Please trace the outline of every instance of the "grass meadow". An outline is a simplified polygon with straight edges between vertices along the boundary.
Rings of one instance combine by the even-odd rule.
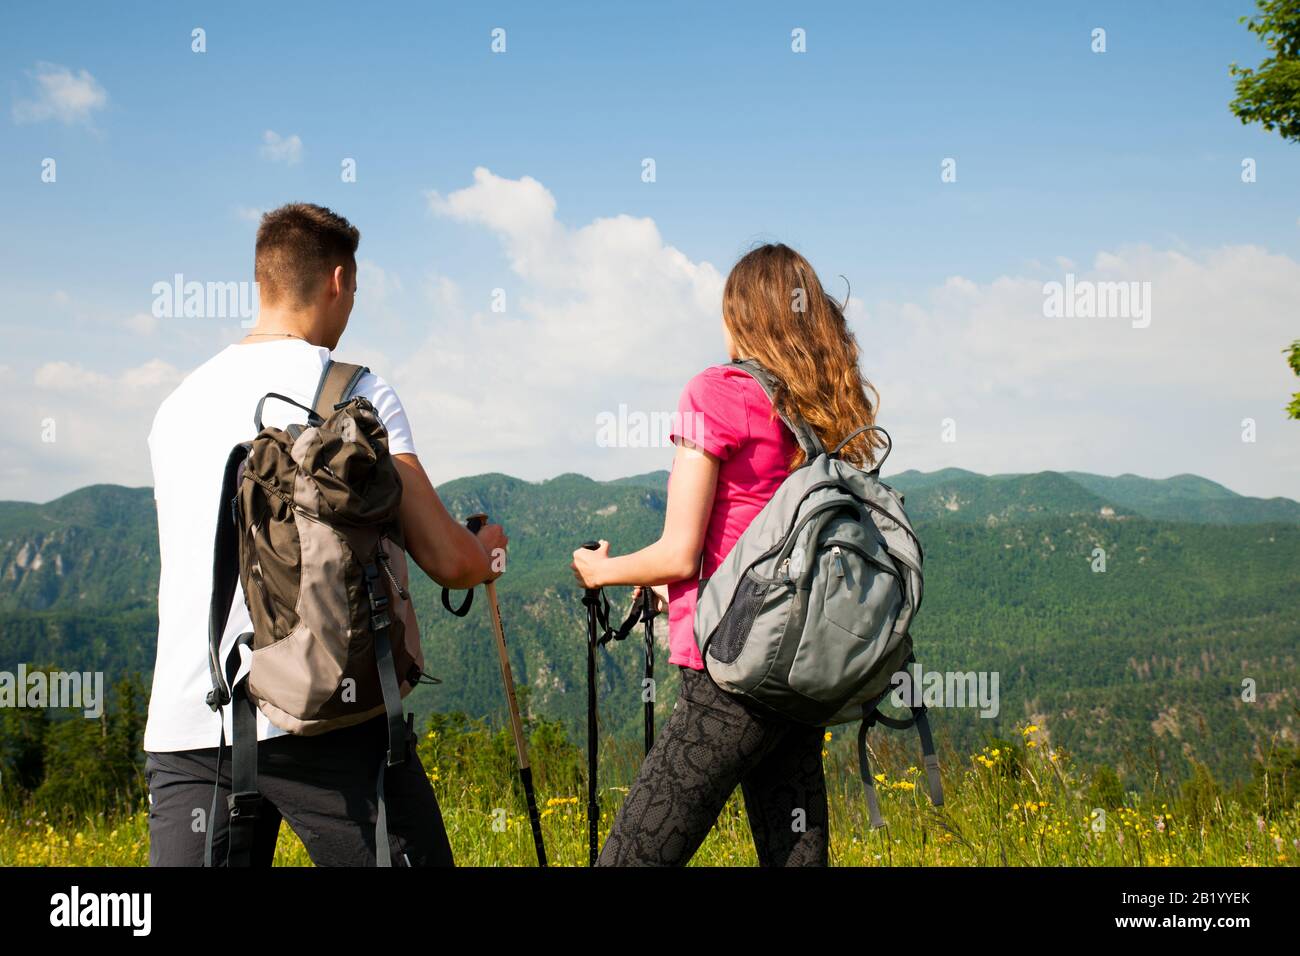
[[[887,827],[871,831],[851,733],[827,740],[824,751],[831,816],[831,863],[837,866],[1292,866],[1300,859],[1300,805],[1281,799],[1294,796],[1295,782],[1259,774],[1252,784],[1225,790],[1202,770],[1178,785],[1155,772],[1137,789],[1123,789],[1113,774],[1084,772],[1064,753],[1039,742],[1038,728],[1027,724],[1010,740],[969,755],[942,751],[946,804],[941,810],[930,806],[913,733],[873,732],[874,769]],[[481,722],[437,714],[421,736],[420,753],[442,808],[458,866],[532,866],[535,856],[509,737]],[[134,866],[147,864],[148,826],[146,805],[138,798],[118,800],[118,809],[83,812],[42,809],[30,804],[0,807],[0,866]],[[585,866],[587,825],[584,757],[555,724],[532,727],[532,754],[548,854],[552,865]],[[739,791],[735,792],[692,864],[706,866],[754,866],[756,860]],[[607,831],[642,756],[631,743],[606,741],[601,766],[601,832]],[[284,866],[312,865],[302,844],[287,825],[283,826],[275,863]]]

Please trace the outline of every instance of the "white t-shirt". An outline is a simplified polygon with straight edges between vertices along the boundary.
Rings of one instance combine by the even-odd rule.
[[[204,700],[212,685],[208,665],[208,623],[214,539],[224,465],[232,447],[255,436],[254,413],[257,402],[268,392],[277,392],[310,407],[330,351],[297,339],[284,339],[228,347],[191,373],[164,401],[156,414],[149,438],[158,521],[161,564],[159,591],[157,653],[144,745],[145,751],[162,752],[217,747],[222,724]],[[380,377],[367,372],[354,391],[372,402],[387,430],[390,454],[415,453],[407,416],[394,390]],[[223,642],[223,654],[228,654],[237,635],[253,629],[241,591],[237,589]],[[306,412],[273,398],[264,406],[263,423],[281,428],[306,421]],[[260,740],[283,733],[258,714]],[[226,741],[230,741],[230,708],[226,708]]]

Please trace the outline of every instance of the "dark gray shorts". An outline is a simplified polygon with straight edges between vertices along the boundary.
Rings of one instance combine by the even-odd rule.
[[[381,716],[363,724],[312,737],[284,736],[261,742],[258,747],[259,787],[263,800],[254,843],[253,866],[270,866],[282,818],[300,838],[316,866],[375,866],[376,777],[387,752],[387,721]],[[201,866],[216,779],[217,749],[147,753],[146,774],[149,793],[150,866]],[[405,764],[387,769],[385,795],[393,866],[450,866],[454,862],[439,807],[411,739]],[[229,819],[225,801],[230,793],[230,749],[222,754],[220,790],[214,836],[214,860],[221,866],[226,858]]]

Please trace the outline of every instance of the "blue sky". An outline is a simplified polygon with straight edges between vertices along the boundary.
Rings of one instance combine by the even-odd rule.
[[[665,449],[596,449],[591,417],[618,404],[671,409],[690,370],[722,358],[711,294],[731,263],[757,240],[781,239],[804,251],[836,294],[850,277],[865,368],[884,393],[884,419],[899,431],[900,467],[1204,474],[1246,493],[1300,497],[1296,429],[1280,416],[1290,383],[1279,351],[1295,335],[1300,189],[1296,147],[1232,117],[1229,62],[1258,63],[1264,48],[1237,23],[1249,2],[1045,4],[383,4],[49,4],[1,12],[0,189],[5,381],[32,395],[32,419],[0,432],[0,498],[44,499],[91,481],[148,482],[143,443],[154,405],[183,374],[239,334],[231,321],[143,321],[159,279],[250,280],[255,211],[300,198],[336,207],[362,229],[362,293],[340,357],[361,357],[394,382],[411,409],[417,442],[435,480],[492,469],[537,479],[572,470],[606,478],[666,465]],[[1150,330],[1044,333],[1031,291],[1067,271],[1153,282],[1156,313]],[[44,76],[59,68],[102,93],[103,104],[32,118]],[[548,196],[561,240],[542,242],[509,215]],[[468,416],[516,419],[497,442],[460,440]],[[620,285],[622,270],[638,271],[617,237],[630,234],[656,275]],[[262,149],[267,132],[302,143],[296,162],[273,159]],[[520,371],[539,356],[536,341],[555,342],[548,374]],[[38,420],[67,422],[53,446],[40,445]],[[552,261],[520,265],[520,249],[558,247]],[[511,293],[507,317],[488,313],[492,288]],[[956,418],[958,441],[940,441],[940,420]],[[357,182],[340,182],[342,158],[357,160]],[[207,53],[191,53],[192,28],[206,29]],[[940,162],[956,158],[957,182],[940,182]],[[57,160],[57,183],[40,181],[43,158]],[[506,29],[506,53],[491,53],[491,30]],[[1241,182],[1242,158],[1257,161],[1258,181]],[[793,28],[807,31],[807,53],[791,52]],[[1106,29],[1106,53],[1090,50],[1093,28]],[[1258,422],[1256,442],[1240,441],[1244,418]],[[656,161],[656,182],[641,181],[644,157]],[[475,187],[460,210],[443,200]],[[630,336],[655,333],[629,352]]]

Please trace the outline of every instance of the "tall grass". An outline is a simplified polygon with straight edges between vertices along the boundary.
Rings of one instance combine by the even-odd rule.
[[[930,806],[913,734],[879,731],[873,736],[873,766],[887,827],[871,831],[851,736],[827,740],[824,756],[830,801],[832,865],[844,866],[1294,866],[1300,857],[1300,804],[1278,807],[1275,794],[1294,792],[1284,781],[1267,780],[1271,797],[1248,789],[1226,794],[1212,783],[1174,789],[1156,770],[1141,791],[1112,791],[1109,796],[1064,753],[1040,743],[1036,727],[1021,727],[1016,739],[969,754],[943,753],[946,803],[942,809]],[[472,866],[533,866],[534,852],[509,736],[480,722],[436,714],[421,737],[418,750],[439,799],[457,863]],[[145,865],[148,845],[147,809],[134,806],[111,812],[54,814],[23,805],[0,808],[0,865]],[[531,727],[532,757],[548,852],[552,864],[576,866],[587,863],[585,765],[582,750],[568,742],[558,724],[542,723]],[[694,860],[695,865],[751,866],[757,863],[739,792],[729,802]],[[600,829],[606,833],[641,760],[639,746],[611,740],[602,747]],[[279,866],[310,865],[304,846],[286,825],[275,858]]]

